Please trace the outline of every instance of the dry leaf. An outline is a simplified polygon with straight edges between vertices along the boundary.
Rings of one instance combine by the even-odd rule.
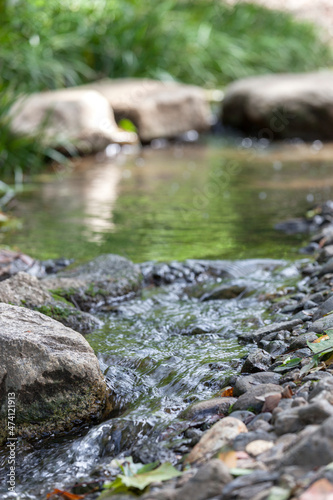
[[[221,397],[232,397],[233,395],[233,391],[234,391],[233,387],[229,386],[224,388],[221,394]]]
[[[47,494],[46,497],[48,499],[52,498],[52,497],[57,495],[57,496],[61,497],[65,500],[79,500],[84,499],[84,495],[81,495],[73,494],[64,490],[54,489],[52,492]]]
[[[333,362],[333,354],[331,354],[331,356],[324,362],[326,366],[330,366]]]
[[[287,386],[283,389],[283,390],[281,394],[282,394],[282,398],[288,399],[292,398],[293,393],[289,385]]]
[[[277,407],[279,403],[282,398],[282,394],[278,393],[273,394],[269,395],[265,398],[265,402],[262,409],[262,412],[271,412]]]
[[[227,452],[223,452],[218,455],[218,458],[229,468],[235,468],[237,465],[237,456],[235,451],[229,451]]]
[[[320,343],[321,341],[328,340],[330,337],[329,336],[325,334],[326,335],[323,335],[312,342],[313,343]]]
[[[311,485],[299,498],[299,500],[333,500],[333,486],[326,478],[322,478]]]

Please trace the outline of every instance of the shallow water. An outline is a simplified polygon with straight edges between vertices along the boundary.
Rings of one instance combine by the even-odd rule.
[[[286,236],[274,231],[274,224],[292,215],[303,214],[314,202],[328,199],[332,193],[333,164],[329,159],[333,154],[325,156],[326,146],[320,152],[304,146],[286,147],[282,149],[230,148],[212,145],[177,145],[164,150],[145,149],[136,157],[121,156],[112,160],[97,162],[91,159],[83,160],[74,171],[50,176],[43,175],[20,196],[14,211],[23,221],[23,230],[2,236],[2,243],[16,246],[38,258],[58,257],[63,256],[85,260],[103,253],[117,253],[138,262],[150,260],[182,260],[188,258],[212,258],[227,259],[264,257],[283,258],[296,256],[302,238]]]
[[[269,321],[263,296],[295,282],[297,271],[291,261],[299,257],[298,251],[304,237],[291,237],[275,232],[273,224],[296,214],[302,215],[307,208],[330,197],[333,185],[333,154],[324,149],[299,146],[273,149],[259,148],[246,149],[242,148],[229,148],[216,145],[174,146],[166,150],[145,150],[137,157],[82,161],[75,170],[51,176],[43,175],[18,198],[15,213],[23,219],[23,231],[4,235],[2,241],[38,258],[65,257],[85,260],[106,252],[118,253],[138,262],[153,260],[217,259],[287,258],[289,262],[245,261],[219,264],[231,270],[227,278],[217,272],[200,283],[180,281],[158,287],[147,287],[136,297],[115,307],[104,319],[104,327],[90,335],[88,339],[98,356],[109,385],[114,392],[117,410],[113,418],[99,425],[59,439],[30,444],[22,442],[18,447],[17,476],[17,498],[39,500],[55,488],[69,488],[78,482],[98,480],[113,472],[109,464],[115,456],[131,454],[138,461],[149,461],[160,458],[177,462],[186,443],[184,432],[187,424],[179,418],[179,413],[191,403],[219,395],[230,374],[238,373],[241,358],[250,349],[238,343],[237,335],[245,330],[258,327]],[[201,294],[220,284],[243,286],[246,291],[236,299],[200,301]],[[5,499],[6,453],[0,450],[0,491]],[[193,261],[181,265],[191,267]]]
[[[84,481],[96,481],[112,471],[109,464],[113,458],[120,455],[132,455],[136,461],[150,462],[159,458],[177,463],[181,456],[181,446],[187,443],[184,433],[191,423],[179,419],[179,413],[191,403],[219,395],[228,377],[238,371],[241,357],[248,353],[248,348],[238,343],[237,337],[239,333],[263,325],[267,321],[266,302],[258,298],[283,286],[293,284],[297,276],[297,266],[281,261],[265,260],[220,263],[220,269],[228,269],[229,277],[219,276],[219,263],[211,263],[218,276],[208,276],[201,283],[187,282],[180,280],[168,285],[144,288],[138,296],[127,302],[118,305],[113,312],[103,317],[105,325],[87,338],[97,353],[108,383],[114,393],[117,412],[113,418],[101,424],[82,431],[82,435],[32,444],[21,443],[18,448],[17,488],[18,498],[27,499],[45,498],[46,493],[56,488],[64,489]],[[245,291],[237,298],[201,301],[203,294],[221,285],[237,286]],[[6,468],[6,455],[0,452],[4,472]],[[185,266],[193,266],[194,262],[187,262]],[[197,261],[194,265],[204,265]]]

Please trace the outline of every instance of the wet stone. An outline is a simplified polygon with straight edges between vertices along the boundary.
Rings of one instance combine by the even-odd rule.
[[[269,383],[265,384],[259,385],[248,391],[239,397],[233,408],[234,411],[239,410],[248,410],[259,413],[264,405],[263,401],[258,400],[256,397],[271,393],[282,393],[283,388],[278,385]]]
[[[268,370],[272,363],[272,358],[270,354],[265,351],[261,349],[258,349],[254,352],[249,354],[242,368],[241,373],[252,373],[266,371]]]
[[[267,342],[267,345],[262,339],[261,343],[265,350],[266,351],[274,358],[280,355],[285,353],[288,348],[287,344],[284,341],[280,340],[276,340],[269,342]]]
[[[274,483],[278,478],[278,472],[268,472],[260,470],[252,473],[252,474],[241,477],[235,479],[224,487],[221,498],[224,500],[246,500],[253,499],[259,492],[272,487]]]
[[[320,318],[332,312],[333,310],[333,297],[330,297],[320,305],[320,306],[315,313],[313,317],[314,322],[315,321]]]
[[[234,389],[234,395],[239,396],[259,385],[264,384],[278,384],[280,379],[281,379],[281,375],[278,373],[268,371],[266,372],[261,372],[246,376],[242,376],[238,377]]]
[[[292,319],[290,320],[272,324],[263,327],[253,332],[247,332],[242,334],[241,337],[244,340],[251,340],[255,342],[259,342],[262,338],[271,333],[277,332],[281,330],[286,330],[290,331],[296,326],[302,323],[302,321],[298,319]]]
[[[247,425],[248,425],[248,423],[252,421],[255,416],[255,414],[254,413],[249,411],[244,410],[242,411],[233,411],[231,414],[232,417],[238,419]]]
[[[307,341],[312,342],[317,339],[317,337],[316,333],[312,332],[307,332],[309,333],[304,333],[293,339],[291,343],[290,342],[290,346],[289,350],[292,351],[303,348],[307,347]]]
[[[277,414],[277,416],[274,421],[274,427],[276,434],[281,435],[287,433],[298,432],[308,425],[315,424],[319,424],[333,415],[333,408],[326,400],[288,409]]]
[[[179,417],[183,419],[190,420],[201,420],[208,416],[215,415],[227,415],[229,408],[238,400],[233,397],[220,397],[218,398],[214,398],[210,400],[195,403],[180,413]]]

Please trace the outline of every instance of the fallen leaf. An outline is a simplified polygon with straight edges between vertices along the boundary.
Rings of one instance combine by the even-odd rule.
[[[233,387],[229,386],[225,388],[224,388],[221,394],[221,397],[232,397],[233,395],[233,391],[234,391]]]
[[[333,362],[333,354],[324,362],[327,367],[331,365]]]
[[[66,500],[79,500],[84,499],[84,495],[81,495],[73,494],[64,490],[54,489],[52,492],[47,494],[46,497],[48,499],[56,495],[61,497]]]
[[[270,412],[270,413],[277,407],[279,403],[282,398],[282,394],[278,393],[274,394],[272,394],[267,396],[265,399],[264,406],[263,404],[262,412]]]
[[[311,485],[299,498],[299,500],[333,500],[333,486],[326,478],[322,478]]]
[[[325,335],[321,335],[323,336],[317,338],[317,339],[312,342],[314,343],[319,343],[324,340],[328,340],[329,338],[329,337],[326,333]]]
[[[289,385],[287,385],[283,390],[281,394],[282,394],[282,398],[287,399],[288,399],[292,398],[293,394],[293,393]]]
[[[218,458],[229,468],[235,468],[237,465],[237,455],[235,451],[229,451],[227,452],[223,452],[218,455]]]

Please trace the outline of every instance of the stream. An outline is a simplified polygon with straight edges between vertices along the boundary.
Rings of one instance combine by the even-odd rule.
[[[174,146],[169,149],[147,149],[138,157],[81,161],[73,171],[41,175],[19,197],[13,212],[23,220],[23,230],[4,235],[2,243],[19,247],[26,253],[42,259],[65,256],[82,262],[105,252],[121,254],[139,263],[145,276],[154,268],[161,280],[158,286],[145,286],[134,298],[117,304],[108,314],[100,315],[104,326],[86,337],[98,356],[109,386],[113,392],[117,409],[109,420],[61,438],[18,443],[16,496],[5,493],[6,451],[0,449],[0,498],[41,499],[55,488],[68,489],[77,483],[91,482],[95,485],[116,473],[110,464],[115,457],[132,455],[134,460],[146,463],[159,459],[177,464],[190,445],[189,428],[203,430],[209,421],[198,424],[182,419],[181,412],[192,403],[218,396],[230,377],[239,372],[242,359],[252,347],[238,343],[238,334],[271,322],[273,316],[267,312],[266,296],[284,288],[297,289],[299,248],[306,236],[287,236],[274,231],[274,224],[289,216],[303,213],[310,206],[331,196],[333,164],[322,153],[301,145],[267,150],[264,146],[252,156],[245,146],[223,147],[213,144],[196,146]],[[221,287],[227,290],[239,290],[233,298],[217,297],[211,293]],[[170,262],[157,264],[151,261]]]

